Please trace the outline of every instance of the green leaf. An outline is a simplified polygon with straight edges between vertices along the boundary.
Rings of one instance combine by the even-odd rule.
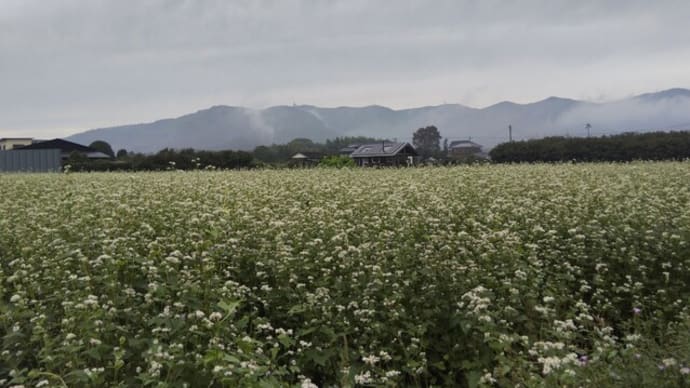
[[[95,360],[101,360],[101,355],[97,348],[91,348],[84,353]]]
[[[328,359],[327,355],[326,355],[322,352],[311,352],[310,357],[316,364],[321,366],[325,366]]]
[[[223,355],[223,360],[230,362],[234,364],[238,364],[240,363],[240,359],[234,356],[232,356],[228,354],[227,353],[224,357]]]
[[[239,306],[241,302],[236,300],[232,300],[230,301],[222,301],[217,304],[227,315],[231,315],[236,311]]]
[[[206,355],[204,357],[204,363],[212,363],[217,360],[220,356],[220,351],[216,349],[215,349],[208,351]]]
[[[277,338],[280,343],[285,347],[288,348],[294,344],[294,340],[292,338],[285,334],[282,334],[277,337]]]
[[[240,340],[239,342],[238,340],[238,346],[242,351],[246,353],[250,353],[253,352],[255,347],[253,342],[249,341]]]
[[[272,388],[279,387],[281,386],[279,382],[279,381],[272,377],[270,378],[259,381],[258,386],[261,388]]]
[[[69,373],[64,376],[65,381],[74,382],[88,383],[90,381],[90,377],[82,370],[76,370]]]
[[[481,372],[477,371],[470,371],[464,374],[467,382],[468,388],[474,388],[478,387],[479,381],[481,377]]]
[[[306,311],[306,307],[303,305],[296,305],[294,306],[288,310],[288,314],[290,315],[294,315],[300,313],[302,313]]]

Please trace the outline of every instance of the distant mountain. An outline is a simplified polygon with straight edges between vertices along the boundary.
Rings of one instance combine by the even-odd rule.
[[[507,101],[480,109],[453,104],[397,110],[379,106],[325,108],[308,105],[292,106],[276,106],[261,110],[226,106],[216,106],[177,118],[160,120],[152,123],[129,125],[91,130],[68,137],[71,141],[88,144],[95,140],[106,140],[115,149],[125,149],[140,152],[154,152],[166,147],[216,150],[223,149],[237,149],[250,150],[258,145],[287,142],[295,138],[309,138],[317,142],[338,136],[370,136],[410,141],[414,130],[422,126],[436,125],[443,136],[453,140],[470,138],[488,148],[507,140],[507,127],[512,124],[514,140],[557,135],[582,136],[586,134],[585,125],[591,123],[593,135],[612,134],[629,131],[672,130],[690,129],[690,89],[670,89],[606,103],[595,103],[555,97],[528,104],[519,104]]]
[[[635,97],[635,99],[649,101],[658,101],[667,99],[680,98],[690,98],[690,90],[678,88],[674,88],[663,91],[654,93],[648,93],[640,95]]]

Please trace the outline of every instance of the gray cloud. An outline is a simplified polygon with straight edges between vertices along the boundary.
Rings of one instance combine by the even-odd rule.
[[[376,104],[404,107],[455,102],[481,107],[505,99],[526,103],[552,95],[588,99],[613,99],[647,91],[690,86],[690,31],[685,26],[690,4],[686,1],[592,1],[543,0],[521,1],[475,0],[389,0],[376,2],[361,0],[237,0],[145,0],[134,3],[111,0],[3,0],[0,4],[0,135],[62,135],[87,128],[152,120],[182,114],[216,104],[242,105],[256,108],[276,104],[300,103],[331,106]]]

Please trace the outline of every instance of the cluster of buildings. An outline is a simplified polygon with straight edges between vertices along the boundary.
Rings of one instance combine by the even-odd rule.
[[[352,158],[357,166],[410,166],[422,162],[435,162],[435,159],[421,160],[417,151],[409,142],[391,142],[383,141],[378,143],[360,144],[353,144],[343,148],[339,151],[340,155]],[[458,161],[472,159],[487,159],[488,155],[482,150],[482,146],[470,140],[460,140],[449,143],[446,157],[451,160]],[[321,153],[311,152],[298,152],[290,158],[297,166],[308,166],[318,164],[325,155]]]
[[[88,159],[109,159],[111,156],[92,148],[62,139],[42,140],[31,138],[0,138],[0,172],[13,172],[24,171],[43,172],[58,171],[61,169],[63,162],[76,153]]]
[[[65,161],[76,153],[88,159],[110,159],[109,155],[89,147],[62,139],[40,140],[29,138],[0,138],[0,172],[7,171],[59,171]],[[410,143],[381,141],[367,144],[353,144],[339,150],[340,155],[352,158],[357,166],[366,167],[383,167],[410,166],[421,163],[433,163],[438,162],[433,158],[422,159],[417,151]],[[469,140],[452,141],[448,146],[446,158],[450,160],[486,159],[487,155],[482,150],[482,146]],[[321,153],[307,152],[299,152],[291,157],[292,164],[305,167],[318,164],[325,155]]]

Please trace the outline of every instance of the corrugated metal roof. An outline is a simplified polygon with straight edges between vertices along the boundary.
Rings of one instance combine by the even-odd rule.
[[[352,144],[354,145],[349,145],[346,147],[341,148],[339,151],[341,153],[345,153],[350,154],[356,150],[361,145],[357,144]]]
[[[378,142],[376,143],[371,143],[362,145],[352,152],[351,157],[355,158],[360,157],[372,157],[393,156],[399,153],[408,147],[412,153],[416,155],[416,152],[412,146],[408,143],[386,142]]]
[[[55,139],[36,143],[22,147],[21,146],[21,150],[52,149],[58,149],[62,152],[73,152],[73,151],[86,153],[97,152],[95,149],[76,143],[64,140],[65,139]]]

